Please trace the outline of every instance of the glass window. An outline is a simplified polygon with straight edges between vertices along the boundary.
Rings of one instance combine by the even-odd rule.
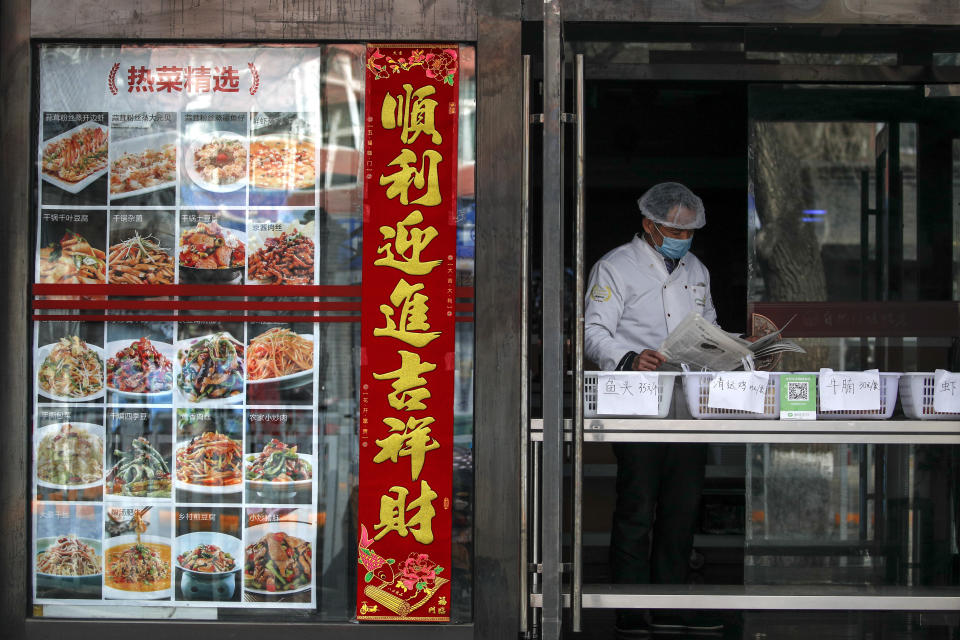
[[[296,616],[315,621],[346,621],[356,618],[358,449],[365,44],[317,46],[181,47],[43,45],[39,51],[36,284],[48,286],[37,314],[54,316],[34,322],[34,366],[32,598],[46,616],[156,618],[157,605],[178,610],[174,617],[217,618]],[[473,47],[461,46],[456,279],[457,291],[453,461],[451,622],[468,622],[472,617],[474,168],[476,98]],[[298,294],[297,285],[323,286],[320,299]],[[92,295],[85,285],[110,285]]]

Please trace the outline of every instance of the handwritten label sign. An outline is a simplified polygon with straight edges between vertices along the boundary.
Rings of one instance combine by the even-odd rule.
[[[764,402],[766,390],[769,379],[769,373],[762,371],[747,371],[745,372],[721,372],[716,374],[712,380],[709,388],[708,407],[713,408],[736,410],[758,413],[764,413]]]
[[[960,374],[951,372],[941,369],[937,369],[934,374],[934,411],[941,413],[960,413]]]
[[[878,370],[874,369],[861,372],[836,372],[831,369],[821,368],[819,374],[820,409],[824,411],[852,411],[857,410],[880,411],[880,378]]]
[[[659,378],[657,373],[634,372],[630,373],[607,373],[598,375],[597,400],[597,413],[603,415],[636,415],[640,416],[657,415],[659,407]]]

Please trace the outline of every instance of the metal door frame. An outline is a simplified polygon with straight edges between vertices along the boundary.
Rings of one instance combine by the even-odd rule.
[[[532,481],[540,496],[532,495],[531,521],[540,520],[538,540],[533,540],[534,562],[529,565],[535,588],[528,590],[528,606],[540,610],[542,638],[561,637],[565,607],[571,607],[572,631],[580,631],[581,607],[767,609],[956,610],[960,598],[893,588],[882,597],[852,593],[834,593],[821,597],[801,593],[802,589],[732,588],[693,594],[678,588],[629,589],[618,585],[583,585],[580,564],[580,493],[582,489],[582,445],[584,438],[581,398],[583,310],[582,217],[583,196],[582,151],[582,101],[576,113],[564,114],[564,22],[560,0],[545,0],[543,7],[543,117],[524,118],[525,124],[543,123],[542,334],[542,420],[524,421],[524,429],[532,428],[528,467],[534,470]],[[959,68],[932,69],[919,64],[879,67],[746,64],[724,65],[643,64],[623,65],[587,65],[587,76],[656,81],[693,80],[782,83],[940,83],[960,80]],[[631,442],[819,442],[960,443],[960,423],[948,423],[919,436],[911,425],[888,422],[882,429],[850,423],[850,429],[817,434],[794,432],[777,424],[742,426],[734,421],[667,423],[651,428],[620,424],[607,428],[608,420],[592,420],[589,440]],[[578,164],[575,257],[576,270],[573,368],[574,417],[563,415],[564,376],[563,337],[564,169],[563,123],[575,121],[578,126]],[[565,564],[562,558],[564,441],[570,441],[573,483],[572,562]],[[592,11],[587,5],[573,1],[579,18]],[[580,55],[575,67],[582,75],[583,61]],[[668,25],[671,27],[696,29],[699,25]],[[564,575],[571,576],[571,587],[564,588]]]

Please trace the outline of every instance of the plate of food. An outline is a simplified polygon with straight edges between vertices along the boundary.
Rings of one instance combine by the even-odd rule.
[[[205,190],[221,193],[236,191],[244,187],[247,181],[247,142],[245,136],[227,131],[216,131],[199,136],[188,144],[184,153],[184,166],[188,175],[193,182]]]
[[[211,222],[199,222],[193,227],[183,230],[180,237],[179,264],[185,279],[195,282],[226,282],[242,279],[245,260],[245,244],[246,236],[244,232],[221,226],[217,221]]]
[[[298,334],[287,328],[275,327],[251,339],[247,352],[247,384],[252,385],[274,385],[281,389],[297,387],[312,383],[314,367],[314,343],[312,334]]]
[[[249,238],[248,279],[252,284],[276,284],[287,285],[312,284],[314,280],[314,267],[315,245],[313,238],[313,221],[303,225],[293,223],[285,226],[278,233],[255,233]]]
[[[253,188],[268,190],[297,191],[310,191],[315,187],[317,172],[316,167],[317,151],[316,144],[312,138],[290,134],[270,134],[251,138],[249,153],[250,161],[250,183]]]
[[[315,537],[315,528],[307,523],[279,521],[251,526],[245,530],[244,570],[244,586],[246,591],[266,595],[283,595],[304,591],[312,588],[313,563],[312,542]]]
[[[234,573],[242,568],[241,560],[243,552],[243,544],[239,538],[224,533],[202,531],[178,536],[175,541],[176,566],[182,570],[200,576]]]
[[[58,342],[42,346],[37,351],[35,365],[37,373],[37,388],[40,395],[58,402],[72,402],[93,400],[102,397],[104,393],[104,353],[102,348],[88,344],[77,335],[61,337]]]
[[[87,121],[49,140],[42,143],[41,173],[42,179],[59,188],[72,194],[78,193],[95,181],[107,171],[108,163],[108,130],[104,125],[91,121]]]
[[[51,243],[39,250],[37,282],[47,284],[102,284],[106,282],[106,254],[101,249],[95,248],[81,235],[68,230],[60,240]]]
[[[311,488],[316,461],[314,455],[299,453],[296,445],[287,445],[274,437],[259,453],[247,455],[245,461],[245,478],[248,486],[258,492],[273,491],[293,491]]]
[[[175,361],[175,391],[178,404],[187,403],[202,406],[212,406],[237,403],[241,402],[244,388],[244,345],[227,332],[221,332],[178,342]]]
[[[171,132],[160,132],[113,142],[111,149],[110,176],[110,199],[115,200],[148,193],[176,186],[177,133]]]
[[[47,425],[37,429],[34,438],[34,458],[36,462],[36,476],[38,486],[58,490],[81,490],[97,487],[103,484],[105,428],[96,424],[80,422],[66,422]]]
[[[171,548],[170,539],[162,536],[139,534],[125,534],[105,540],[106,550],[104,554],[104,579],[103,596],[109,599],[161,599],[170,598],[172,594],[171,565]]]
[[[171,344],[142,337],[138,339],[107,342],[105,353],[109,355],[106,362],[106,383],[109,390],[122,398],[159,402],[170,396],[173,385],[173,370],[174,348]]]
[[[162,456],[145,437],[140,436],[132,440],[129,446],[121,450],[115,450],[113,454],[119,458],[106,475],[106,492],[111,499],[135,500],[140,501],[144,498],[171,498],[172,477],[168,460]]]
[[[110,284],[150,285],[155,284],[174,284],[175,270],[172,245],[173,236],[168,236],[170,246],[164,247],[161,239],[151,234],[142,235],[135,230],[132,236],[110,246],[108,256],[108,268]]]
[[[207,431],[186,442],[179,443],[176,450],[175,483],[178,489],[207,494],[221,494],[238,492],[242,489],[243,463],[241,442],[227,435],[212,431]]]
[[[99,539],[80,537],[73,533],[67,533],[59,536],[39,538],[36,541],[35,569],[38,583],[58,583],[66,588],[88,585],[99,587],[102,573],[101,543]]]

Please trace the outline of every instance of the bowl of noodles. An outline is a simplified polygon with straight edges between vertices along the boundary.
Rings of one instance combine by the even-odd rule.
[[[79,335],[63,336],[55,343],[42,346],[37,350],[35,370],[37,371],[37,390],[40,395],[57,402],[69,402],[88,401],[104,396],[104,352],[101,347],[86,343]]]
[[[73,533],[68,533],[59,536],[38,538],[36,542],[35,569],[38,587],[61,587],[75,590],[84,587],[95,587],[99,589],[102,572],[101,542],[97,539],[81,537]]]
[[[105,428],[101,425],[79,422],[68,422],[47,425],[36,430],[34,441],[37,485],[48,489],[69,490],[79,490],[97,487],[103,484]]]
[[[250,340],[247,350],[247,384],[256,387],[270,385],[278,389],[289,389],[312,383],[314,367],[314,343],[312,334],[298,334],[287,328],[274,327]]]
[[[139,534],[125,534],[105,540],[106,549],[104,553],[104,581],[103,594],[106,599],[157,599],[170,598],[172,591],[171,545],[169,538],[153,535]]]

